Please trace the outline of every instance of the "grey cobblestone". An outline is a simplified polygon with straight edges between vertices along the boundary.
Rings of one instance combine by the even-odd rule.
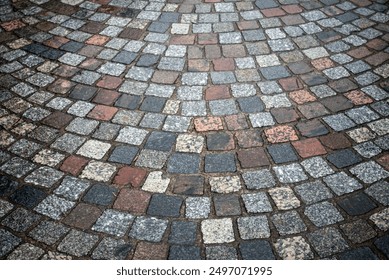
[[[388,203],[387,193],[389,136],[388,105],[388,8],[384,0],[356,1],[321,0],[317,1],[277,0],[243,1],[126,1],[122,0],[102,1],[63,0],[55,6],[54,1],[36,0],[0,1],[1,36],[0,49],[0,147],[0,258],[5,259],[332,259],[387,259]]]

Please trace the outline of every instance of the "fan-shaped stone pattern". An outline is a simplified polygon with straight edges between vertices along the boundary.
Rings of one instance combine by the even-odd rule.
[[[385,191],[388,175],[388,75],[388,9],[386,1],[287,1],[283,0],[233,1],[202,1],[38,0],[8,1],[0,2],[0,101],[0,147],[0,228],[1,258],[63,259],[76,258],[111,259],[255,259],[386,258],[383,232],[389,228]]]

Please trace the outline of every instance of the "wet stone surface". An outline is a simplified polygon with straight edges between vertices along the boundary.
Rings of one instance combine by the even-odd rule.
[[[388,6],[385,0],[355,1],[318,1],[290,0],[239,1],[183,0],[133,1],[111,0],[93,1],[73,0],[0,1],[0,259],[244,259],[388,259],[389,194],[389,135]]]

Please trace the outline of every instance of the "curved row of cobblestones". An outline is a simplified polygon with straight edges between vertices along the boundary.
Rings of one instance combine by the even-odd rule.
[[[9,259],[72,258],[119,259],[388,259],[389,223],[388,145],[389,9],[385,0],[343,1],[268,0],[246,1],[188,0],[127,1],[121,0],[46,0],[12,1],[2,0],[0,4],[0,147],[0,257]]]

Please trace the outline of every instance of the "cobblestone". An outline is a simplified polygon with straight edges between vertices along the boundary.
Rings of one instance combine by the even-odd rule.
[[[388,212],[388,118],[388,9],[383,0],[357,1],[320,0],[316,1],[276,0],[254,1],[133,1],[111,0],[97,1],[63,0],[57,6],[46,0],[1,1],[0,94],[0,258],[5,259],[324,259],[389,259],[387,246]]]

